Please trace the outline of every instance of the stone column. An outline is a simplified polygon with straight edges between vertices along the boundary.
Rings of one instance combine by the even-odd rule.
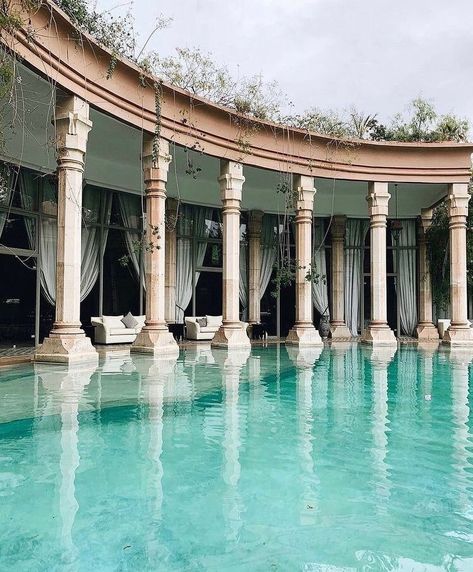
[[[248,243],[249,265],[249,324],[257,324],[261,322],[260,311],[260,284],[261,262],[261,236],[263,212],[259,211],[250,211],[248,221]]]
[[[166,220],[165,239],[166,243],[165,252],[165,318],[167,323],[175,323],[176,311],[176,267],[177,245],[177,226],[178,204],[177,200],[172,198],[166,198]]]
[[[61,363],[71,363],[87,360],[98,360],[98,355],[89,338],[85,337],[80,321],[81,255],[82,190],[85,157],[88,135],[93,123],[89,119],[89,104],[75,96],[58,97],[55,115],[57,149],[58,199],[56,285],[56,308],[55,321],[50,334],[35,351],[34,360]]]
[[[151,139],[145,141],[143,162],[146,199],[146,227],[145,249],[146,316],[145,325],[131,347],[131,351],[171,355],[177,355],[179,350],[176,342],[167,327],[165,319],[165,215],[166,185],[170,160],[168,141],[160,139],[157,157],[153,152],[153,143]]]
[[[223,204],[222,212],[223,222],[223,321],[222,325],[216,333],[212,341],[212,346],[218,347],[241,348],[250,346],[250,341],[242,323],[239,318],[239,261],[240,239],[240,209],[242,194],[242,189],[245,179],[242,172],[242,165],[233,161],[221,160],[221,174],[219,178],[221,199]]]
[[[426,341],[439,342],[439,335],[437,329],[434,325],[432,319],[432,303],[431,280],[428,260],[427,257],[427,242],[426,233],[431,225],[433,209],[422,209],[418,227],[419,276],[420,274],[419,295],[419,322],[416,330],[419,341]]]
[[[331,251],[332,281],[332,290],[331,288],[332,301],[331,338],[335,340],[342,338],[352,338],[351,333],[345,323],[345,301],[344,296],[345,268],[344,270],[345,260],[344,246],[346,223],[346,216],[342,215],[337,215],[333,217],[331,227],[332,247]]]
[[[370,222],[371,286],[371,321],[363,336],[362,341],[375,345],[393,345],[397,344],[394,334],[387,324],[387,291],[386,268],[386,221],[388,213],[388,204],[390,197],[388,190],[388,183],[370,182],[367,199],[369,207]]]
[[[312,320],[312,284],[305,278],[311,267],[312,257],[312,221],[315,190],[313,176],[294,176],[294,194],[296,198],[296,214],[295,218],[296,228],[296,277],[295,281],[296,295],[296,322],[286,338],[286,344],[292,344],[302,346],[314,346],[323,344],[318,332],[314,327]]]
[[[473,345],[473,331],[470,327],[468,320],[467,295],[467,274],[466,221],[468,213],[468,204],[470,197],[468,190],[468,184],[453,184],[449,185],[448,201],[449,209],[450,249],[450,283],[451,305],[451,324],[444,336],[443,342],[452,345]]]

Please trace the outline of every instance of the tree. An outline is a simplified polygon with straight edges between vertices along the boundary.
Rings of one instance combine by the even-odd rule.
[[[158,77],[171,84],[208,99],[218,104],[233,108],[239,112],[259,119],[276,120],[280,117],[281,107],[285,101],[285,97],[276,82],[265,82],[261,76],[244,77],[238,81],[231,75],[227,67],[218,65],[213,59],[211,54],[204,54],[198,49],[176,48],[176,55],[164,58],[155,53],[147,57],[150,68]]]

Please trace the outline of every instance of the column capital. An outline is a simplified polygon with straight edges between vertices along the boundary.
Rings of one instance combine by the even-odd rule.
[[[143,164],[144,182],[160,180],[160,181],[167,182],[169,166],[172,161],[172,157],[169,150],[169,142],[161,137],[156,144],[155,139],[145,135],[143,142],[143,152],[142,156],[143,160]]]
[[[293,191],[295,196],[296,218],[299,211],[308,211],[312,212],[313,210],[314,197],[316,192],[314,177],[302,175],[294,175],[293,182]]]
[[[177,212],[178,206],[178,200],[175,198],[171,197],[167,197],[166,202],[165,208],[166,210],[166,215],[175,216]]]
[[[58,153],[58,165],[61,167],[83,171],[84,163],[84,157],[87,147],[88,134],[92,127],[92,123],[89,118],[89,104],[76,96],[69,96],[65,97],[58,97],[55,112],[55,116],[54,121],[56,129],[56,145]]]
[[[243,167],[241,163],[221,159],[220,164],[220,175],[218,179],[220,186],[221,201],[234,200],[241,202],[243,185],[245,181],[245,177],[243,175]]]
[[[370,182],[366,199],[368,203],[369,211],[370,216],[374,216],[379,215],[387,217],[388,213],[388,203],[391,196],[388,190],[388,183],[384,182]]]
[[[261,236],[262,225],[262,221],[264,213],[258,210],[253,210],[248,212],[248,235],[257,237]]]
[[[419,219],[420,223],[419,228],[421,232],[424,236],[429,229],[432,223],[433,213],[433,209],[431,208],[424,208],[422,209],[421,210],[421,214]]]
[[[335,215],[332,219],[330,228],[331,232],[332,240],[336,240],[343,241],[345,237],[346,225],[346,221],[347,217],[344,215]]]
[[[469,187],[467,183],[462,183],[460,184],[456,183],[454,184],[450,184],[448,190],[448,199],[450,222],[451,225],[457,217],[467,217],[468,213],[468,204],[471,197],[469,191]]]

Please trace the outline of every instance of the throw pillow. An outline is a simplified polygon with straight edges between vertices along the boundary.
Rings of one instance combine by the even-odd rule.
[[[197,318],[196,321],[199,325],[201,327],[207,327],[207,318],[205,317],[201,317],[203,318]]]
[[[138,325],[138,321],[135,318],[131,313],[132,312],[128,312],[128,314],[124,316],[121,320],[121,321],[125,326],[128,329],[134,329]]]

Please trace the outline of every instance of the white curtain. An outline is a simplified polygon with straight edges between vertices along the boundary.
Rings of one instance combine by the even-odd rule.
[[[366,234],[369,228],[369,220],[347,219],[345,242],[346,246],[345,253],[345,321],[353,336],[357,336],[361,318],[360,313],[360,295],[362,286],[363,274],[363,252],[362,248],[365,241]]]
[[[140,234],[143,230],[147,231],[142,222],[143,211],[140,198],[128,193],[118,193],[119,205],[119,209],[121,216],[123,225],[131,230],[135,230],[138,232],[129,232],[125,231],[124,235],[129,257],[137,280],[139,281],[140,274],[140,250],[137,246],[137,243],[140,239]],[[143,286],[145,288],[145,278],[143,274],[142,278]]]
[[[248,278],[248,244],[247,240],[244,240],[245,225],[240,225],[240,240],[239,263],[239,297],[242,307],[242,320],[246,321],[248,318],[249,290]]]
[[[416,277],[416,220],[402,220],[402,230],[399,231],[398,243],[399,249],[397,259],[396,251],[393,251],[394,272],[398,272],[398,278],[397,282],[399,289],[400,318],[401,332],[409,336],[413,336],[417,323]],[[393,231],[393,244],[395,244],[394,235],[397,231]],[[399,268],[397,271],[397,260],[399,260]]]
[[[319,275],[318,282],[312,282],[312,301],[314,306],[320,314],[329,316],[329,310],[327,286],[326,275],[326,255],[324,242],[325,232],[323,219],[314,219],[312,227],[313,231],[312,246],[312,261],[315,265],[316,273]]]
[[[100,222],[100,202],[104,192],[99,189],[91,187],[86,187],[83,191],[83,222],[81,232],[81,285],[80,300],[83,301],[91,291],[95,284],[99,275],[100,264],[99,260],[104,251],[108,235],[108,228],[103,228],[103,236],[102,253],[100,253],[100,228],[93,224]],[[111,203],[111,194],[108,192],[104,202],[104,224],[108,226],[110,221]]]
[[[262,227],[261,250],[260,290],[260,298],[263,297],[269,284],[276,259],[277,253],[277,246],[275,230],[278,224],[277,217],[276,215],[265,215],[263,216]]]
[[[100,220],[100,207],[101,191],[87,187],[83,190],[83,222],[81,232],[81,277],[80,300],[84,300],[90,292],[95,284],[99,273],[99,266],[100,232],[98,227],[92,225]],[[56,293],[56,266],[57,244],[57,218],[42,216],[40,220],[39,241],[40,284],[45,298],[51,305],[55,305]],[[43,201],[42,210],[44,204],[54,205],[50,196],[50,189],[43,178],[30,172],[22,171],[19,178],[20,194],[22,206],[30,210],[34,209],[34,200],[38,183],[43,190]],[[35,249],[35,236],[34,219],[30,217],[24,217],[25,224],[31,249]],[[111,200],[109,195],[105,201],[105,224],[109,225]],[[106,242],[108,229],[104,229],[104,245]]]
[[[39,236],[39,249],[38,258],[40,269],[40,283],[43,294],[49,304],[54,305],[56,297],[56,265],[57,243],[57,218],[41,217],[40,221]],[[34,200],[39,181],[39,187],[44,188],[44,179],[36,174],[21,170],[19,178],[19,183],[21,203],[24,208],[31,210],[34,208]],[[25,217],[25,225],[31,249],[36,249],[35,241],[34,228],[33,219]]]
[[[6,207],[10,207],[17,175],[17,171],[13,168],[6,165],[3,165],[0,184],[0,206]],[[0,212],[0,239],[7,219],[7,212]]]
[[[178,222],[178,235],[185,235],[177,238],[177,247],[176,292],[176,323],[183,323],[184,319],[184,312],[189,304],[192,297],[192,274],[193,270],[192,257],[192,240],[191,235],[197,238],[208,238],[210,230],[210,226],[207,222],[212,220],[213,208],[202,207],[190,205],[181,205]],[[207,242],[197,242],[196,247],[196,266],[200,267],[204,260]],[[200,273],[196,271],[195,276],[196,285],[199,279]]]

